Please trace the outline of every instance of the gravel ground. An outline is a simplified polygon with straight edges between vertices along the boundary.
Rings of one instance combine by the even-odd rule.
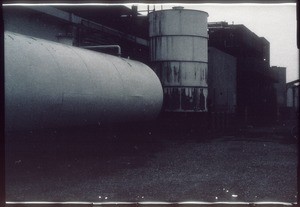
[[[243,133],[233,136],[227,136],[221,135],[208,138],[198,133],[173,133],[153,132],[139,133],[127,132],[125,137],[120,133],[107,133],[94,129],[76,129],[72,130],[6,134],[6,191],[7,201],[83,201],[98,202],[121,201],[170,201],[174,202],[185,201],[241,201],[250,202],[265,201],[296,202],[297,186],[297,149],[296,142],[289,137],[275,132],[264,134],[260,133],[256,136]]]

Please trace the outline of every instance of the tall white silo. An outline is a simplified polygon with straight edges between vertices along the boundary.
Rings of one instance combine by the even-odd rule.
[[[182,7],[173,7],[173,9],[168,10],[154,11],[149,14],[149,22],[150,48],[152,67],[159,77],[163,86],[164,94],[164,110],[176,112],[202,112],[207,111],[207,102],[206,104],[208,90],[207,85],[208,46],[207,19],[208,15],[206,12],[195,10],[187,10]]]

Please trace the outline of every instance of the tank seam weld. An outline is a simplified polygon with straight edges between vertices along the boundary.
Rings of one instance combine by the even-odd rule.
[[[187,60],[153,60],[150,62],[186,62],[201,63],[208,63],[208,61],[201,61]]]
[[[202,38],[209,39],[209,36],[197,35],[192,35],[184,34],[178,35],[180,34],[173,34],[175,35],[171,34],[167,34],[165,35],[156,35],[150,36],[150,38],[163,37],[197,37]]]

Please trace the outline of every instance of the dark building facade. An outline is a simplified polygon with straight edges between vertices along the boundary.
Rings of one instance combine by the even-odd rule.
[[[212,112],[216,112],[235,113],[236,107],[236,58],[215,48],[210,47],[208,50],[208,96],[209,110]]]
[[[287,106],[286,99],[286,69],[287,68],[283,67],[272,66],[271,69],[273,72],[276,79],[276,81],[274,84],[275,90],[276,88],[276,96],[277,104],[279,108],[283,108]]]
[[[138,12],[125,6],[70,6],[72,7],[60,6],[53,7],[47,6],[8,6],[3,8],[4,29],[5,30],[48,40],[81,47],[87,46],[110,45],[119,45],[122,50],[122,57],[138,60],[145,63],[149,62],[148,38],[144,35],[149,31],[144,27],[148,28],[147,19],[138,15]],[[94,50],[116,55],[117,53],[115,48],[98,49]]]
[[[209,35],[209,41],[208,43],[209,47],[214,47],[235,57],[237,62],[236,71],[237,76],[236,81],[237,92],[236,99],[237,106],[236,111],[239,117],[247,120],[257,120],[272,119],[276,114],[276,92],[273,86],[276,79],[270,69],[270,44],[265,38],[259,37],[243,25],[229,25],[225,22],[218,23],[208,23]]]
[[[272,66],[271,69],[273,72],[276,79],[276,82],[274,83],[274,87],[276,91],[276,95],[277,111],[277,118],[278,120],[283,119],[286,117],[287,100],[286,87],[286,69],[287,68],[283,67]]]
[[[299,84],[300,82],[298,78],[297,80],[293,81],[290,82],[286,84],[287,93],[286,91],[287,97],[287,106],[289,113],[289,117],[292,118],[299,118]]]

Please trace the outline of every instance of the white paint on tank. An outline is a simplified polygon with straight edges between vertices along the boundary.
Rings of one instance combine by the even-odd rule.
[[[101,53],[31,37],[5,31],[5,114],[6,130],[20,130],[92,124],[107,122],[117,122],[138,121],[155,119],[161,109],[163,98],[163,93],[160,81],[154,72],[146,65],[137,61],[130,60]]]
[[[201,11],[197,10],[179,9],[173,9],[167,10],[156,11],[149,14],[149,21],[150,23],[149,28],[149,32],[150,37],[165,35],[188,35],[208,37],[207,30],[207,21],[208,13]]]
[[[207,43],[207,39],[201,37],[193,36],[164,36],[160,37],[152,37],[150,40],[150,45],[152,49],[151,52],[151,61],[192,61],[207,62],[208,60],[207,51],[208,47]]]

